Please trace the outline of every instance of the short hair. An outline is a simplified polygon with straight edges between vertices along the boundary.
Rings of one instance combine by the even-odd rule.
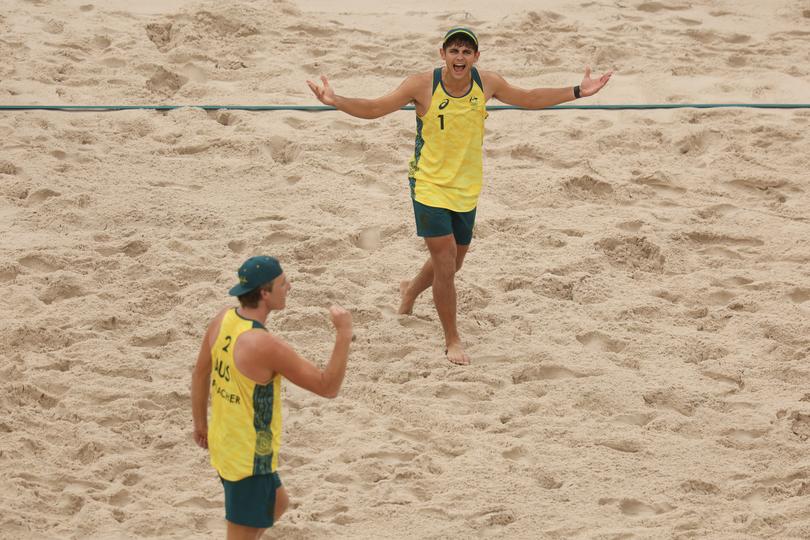
[[[450,36],[444,43],[442,48],[446,51],[451,45],[464,46],[471,48],[473,51],[478,52],[478,44],[468,35],[462,32],[458,32]]]
[[[237,297],[240,304],[243,308],[256,308],[261,297],[261,291],[265,290],[269,292],[272,291],[273,281],[264,284],[252,290]]]

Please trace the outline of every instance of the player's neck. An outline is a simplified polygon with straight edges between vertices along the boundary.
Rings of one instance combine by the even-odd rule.
[[[243,318],[259,322],[263,325],[266,325],[266,322],[269,312],[266,308],[260,306],[256,308],[239,307],[237,312]]]
[[[446,91],[455,96],[463,96],[468,92],[472,83],[472,76],[469,72],[467,76],[461,79],[456,79],[451,76],[445,67],[442,74],[442,82]]]

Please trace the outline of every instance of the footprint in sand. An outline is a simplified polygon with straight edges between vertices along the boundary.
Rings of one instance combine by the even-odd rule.
[[[631,425],[640,426],[638,427],[644,426],[650,422],[655,416],[651,414],[641,413],[631,413],[615,416],[612,421],[624,424]]]
[[[764,245],[763,241],[756,238],[748,237],[735,237],[721,234],[698,231],[681,235],[675,240],[684,240],[698,245],[698,251],[702,254],[712,256],[719,256],[736,259],[743,259],[745,256],[733,248],[747,248],[756,247]]]
[[[193,497],[189,498],[183,499],[173,504],[176,506],[202,510],[208,510],[220,508],[222,504],[219,500],[211,500],[201,497]]]
[[[208,81],[208,74],[204,69],[191,62],[190,62],[178,68],[178,70],[182,76],[192,82],[204,84]]]
[[[640,441],[628,439],[622,439],[620,440],[608,440],[596,443],[599,445],[619,452],[630,453],[638,453],[644,448]]]
[[[723,385],[717,395],[727,395],[736,393],[743,389],[744,385],[741,376],[735,377],[711,371],[704,371],[701,375],[718,382]]]
[[[611,195],[614,191],[612,187],[609,183],[596,179],[588,175],[584,175],[579,177],[570,178],[562,183],[563,189],[571,196],[578,199],[603,199]]]
[[[275,231],[265,236],[262,240],[262,245],[272,246],[275,245],[287,245],[301,240],[301,238],[294,234],[283,231]]]
[[[24,384],[20,385],[13,385],[4,391],[5,397],[10,403],[16,407],[34,406],[43,409],[51,409],[59,403],[58,399],[42,390],[38,387],[30,384]]]
[[[733,246],[756,247],[764,245],[764,241],[754,237],[736,236],[726,235],[712,232],[698,231],[681,234],[679,238],[703,245],[720,245],[726,247]]]
[[[444,383],[440,383],[433,391],[433,395],[438,398],[444,400],[460,400],[470,402],[483,400],[487,399],[487,396],[477,392],[472,395],[466,391],[467,385],[461,386]]]
[[[701,494],[706,495],[716,495],[720,493],[720,489],[716,485],[700,480],[689,480],[682,483],[680,487],[684,492]]]
[[[587,377],[588,375],[576,372],[563,367],[551,365],[547,366],[536,366],[532,365],[516,370],[512,375],[512,380],[514,384],[520,384],[535,381],[554,380],[572,378],[580,378]]]
[[[103,58],[100,62],[104,65],[111,68],[121,68],[127,65],[127,61],[121,58],[113,57],[106,57],[108,58]]]
[[[638,185],[646,186],[651,188],[660,195],[681,195],[687,191],[685,188],[675,185],[667,176],[660,172],[657,172],[652,174],[633,178],[632,182]]]
[[[662,409],[672,410],[684,416],[692,416],[697,406],[693,400],[686,396],[682,395],[674,389],[668,389],[653,391],[643,394],[642,398],[649,406]]]
[[[791,431],[803,441],[810,439],[810,414],[795,412],[789,417],[793,421],[791,427]]]
[[[36,272],[49,273],[54,271],[61,267],[60,263],[47,255],[28,255],[18,260],[18,263],[22,266],[28,269]]]
[[[150,91],[161,96],[168,97],[172,96],[183,86],[188,82],[188,78],[182,76],[174,72],[168,70],[161,66],[159,66],[146,83],[146,88]]]
[[[704,296],[704,302],[709,305],[726,305],[737,295],[725,290],[721,290],[712,292]]]
[[[480,513],[472,517],[481,523],[481,526],[489,527],[498,526],[506,526],[516,521],[517,519],[512,511],[507,509],[500,509]]]
[[[239,118],[236,113],[232,111],[224,110],[217,110],[215,111],[207,111],[208,116],[214,120],[221,125],[225,126],[229,126],[234,125],[239,123]],[[193,77],[189,76],[191,80],[195,80]]]
[[[429,441],[432,437],[431,433],[427,430],[419,428],[408,428],[404,427],[400,428],[389,427],[388,432],[391,434],[395,434],[412,442],[421,444]]]
[[[618,353],[626,349],[627,343],[619,340],[615,340],[606,335],[595,331],[575,336],[576,338],[587,350]]]
[[[55,514],[62,516],[74,516],[82,509],[87,501],[85,497],[69,492],[62,492],[58,497],[56,501]]]
[[[129,490],[125,489],[120,489],[115,493],[110,496],[109,501],[110,505],[117,507],[121,507],[125,506],[130,502],[131,498],[131,494]],[[181,505],[183,503],[178,503]]]
[[[54,19],[50,19],[44,24],[43,29],[47,32],[51,34],[61,34],[64,30],[64,21],[58,21]]]
[[[351,243],[362,249],[369,251],[374,251],[380,246],[380,231],[378,227],[368,227],[362,229],[357,233],[351,236],[350,239]]]
[[[725,183],[728,185],[742,191],[748,194],[772,200],[775,199],[780,202],[786,202],[788,198],[783,192],[783,190],[795,192],[799,189],[785,180],[779,179],[744,178],[742,179],[736,179]]]
[[[716,219],[721,218],[737,210],[736,206],[728,204],[720,204],[716,205],[713,205],[697,210],[696,213],[701,219]]]
[[[644,226],[644,222],[637,220],[622,222],[616,225],[619,229],[630,232],[637,232]]]
[[[279,164],[286,165],[292,163],[298,159],[302,152],[301,147],[297,144],[281,136],[271,136],[265,145],[271,156],[274,161]]]
[[[618,507],[622,514],[634,517],[651,517],[672,511],[676,508],[666,503],[650,505],[635,499],[624,498],[619,500],[606,498],[598,500],[600,505],[608,505],[618,503]]]
[[[670,3],[661,3],[653,1],[649,2],[644,2],[636,7],[636,10],[647,13],[656,13],[662,11],[682,11],[690,9],[689,5]]]
[[[285,221],[287,218],[282,215],[273,214],[269,214],[271,215],[262,216],[251,219],[250,221],[254,223],[277,222]]]
[[[86,295],[87,293],[83,284],[78,276],[68,274],[60,273],[51,278],[47,278],[48,284],[44,291],[39,295],[39,299],[46,304],[50,304]]]
[[[0,160],[0,174],[9,175],[17,175],[19,171],[19,168],[11,162],[3,160]]]
[[[227,244],[229,249],[233,252],[238,254],[244,252],[247,245],[245,241],[239,240],[231,241]]]
[[[793,288],[787,295],[790,300],[795,303],[801,304],[810,300],[810,289],[806,288]]]
[[[692,157],[700,156],[706,153],[714,143],[721,139],[721,134],[715,130],[704,130],[697,133],[693,133],[674,142],[674,144],[680,153]]]
[[[171,40],[172,23],[149,23],[145,28],[147,36],[162,53],[168,50],[168,46]]]
[[[43,188],[34,191],[29,194],[26,201],[30,205],[36,205],[41,204],[51,198],[58,197],[62,194],[61,193],[47,188]]]
[[[130,340],[131,344],[136,347],[164,347],[174,340],[173,331],[171,330],[161,332],[145,336],[133,336]]]
[[[134,240],[127,243],[121,247],[120,251],[126,255],[126,256],[134,258],[144,254],[148,251],[150,246],[147,242],[139,240]]]
[[[345,485],[349,485],[355,482],[355,477],[344,474],[332,473],[325,476],[324,479],[326,482]]]
[[[754,442],[769,432],[769,429],[730,429],[723,432],[722,434],[734,443],[749,444]]]
[[[596,247],[605,254],[611,264],[631,270],[636,270],[659,273],[663,271],[665,260],[659,247],[643,237],[608,237],[596,243]]]
[[[7,262],[0,265],[0,283],[7,283],[13,281],[21,273],[21,269],[18,264]]]
[[[284,116],[282,122],[298,131],[306,129],[310,124],[307,122],[298,118],[288,116]]]

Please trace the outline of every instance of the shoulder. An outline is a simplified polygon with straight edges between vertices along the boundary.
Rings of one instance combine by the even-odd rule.
[[[254,328],[246,331],[241,334],[238,339],[240,350],[244,353],[254,355],[261,355],[272,354],[286,346],[286,342],[265,329]]]
[[[418,73],[409,76],[408,78],[417,81],[432,81],[434,71],[432,68],[431,70]]]
[[[432,84],[433,76],[433,71],[431,70],[410,75],[404,80],[403,85],[411,88],[418,89],[426,85]]]
[[[263,329],[251,329],[241,334],[238,339],[234,354],[241,366],[248,368],[266,369],[275,372],[295,355],[292,347],[279,337]]]
[[[218,330],[226,314],[234,308],[231,307],[225,307],[220,310],[211,321],[209,324],[209,330]]]
[[[215,340],[223,319],[225,315],[228,311],[232,309],[231,307],[225,307],[220,310],[210,322],[206,330],[206,334],[209,339],[213,345],[213,340]]]
[[[485,85],[489,85],[490,86],[494,84],[497,85],[505,83],[505,79],[499,74],[497,72],[484,70],[478,70],[479,75]]]

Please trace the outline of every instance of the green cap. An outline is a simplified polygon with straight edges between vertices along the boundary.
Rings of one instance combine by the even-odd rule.
[[[443,43],[444,44],[448,42],[450,38],[458,34],[462,34],[466,35],[471,38],[477,47],[478,45],[478,39],[475,33],[470,29],[463,27],[458,26],[454,27],[447,31],[444,38]]]
[[[231,288],[229,292],[230,296],[240,296],[260,287],[265,284],[271,282],[283,272],[278,260],[269,256],[256,256],[248,259],[242,264],[238,271],[239,284]]]

